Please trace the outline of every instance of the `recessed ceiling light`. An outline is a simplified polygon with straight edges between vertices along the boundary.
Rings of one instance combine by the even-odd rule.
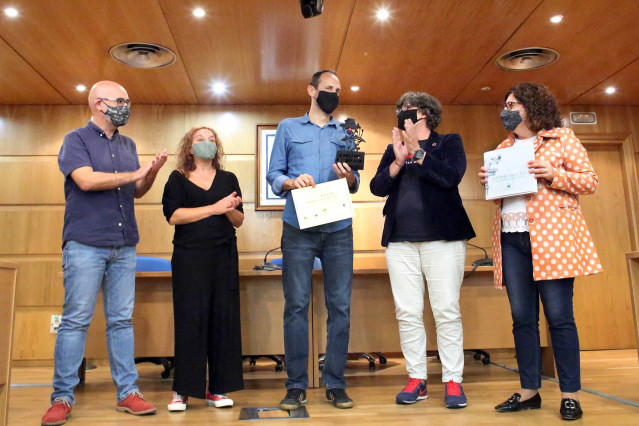
[[[206,14],[206,12],[201,8],[197,8],[193,10],[193,15],[198,18],[201,18],[205,16]]]
[[[390,14],[387,8],[383,7],[377,10],[376,15],[377,19],[381,21],[386,21],[390,16]]]
[[[605,89],[605,93],[608,94],[612,94],[616,92],[616,88],[611,86]]]
[[[86,86],[85,86],[81,84],[76,86],[76,90],[80,92],[84,92],[86,90]]]
[[[358,86],[351,86],[350,89],[355,92],[359,91],[360,89],[360,87]]]
[[[491,89],[490,87],[486,86],[484,87],[483,87],[479,90],[484,91],[490,91]]]
[[[555,24],[559,23],[563,20],[563,16],[561,15],[555,15],[550,18],[550,22],[555,23]]]
[[[227,88],[226,84],[221,82],[214,82],[211,87],[213,92],[218,95],[224,94],[226,92]]]
[[[4,11],[5,15],[11,18],[14,18],[18,16],[19,14],[18,10],[12,7],[7,7],[9,8],[5,8]]]

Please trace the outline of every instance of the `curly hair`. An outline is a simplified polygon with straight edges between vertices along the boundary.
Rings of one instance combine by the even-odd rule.
[[[401,109],[405,104],[418,108],[426,117],[426,121],[427,127],[431,130],[435,130],[441,121],[442,107],[441,103],[436,98],[429,94],[424,92],[405,92],[399,99],[396,104],[396,109]]]
[[[196,167],[191,149],[193,144],[193,139],[196,132],[202,129],[208,129],[213,133],[217,147],[217,152],[215,156],[211,161],[212,165],[215,169],[223,169],[221,162],[224,156],[222,144],[216,132],[212,128],[204,126],[192,128],[184,135],[178,145],[176,154],[177,156],[177,164],[176,168],[187,177]]]
[[[527,114],[527,123],[530,130],[537,132],[541,130],[549,130],[556,127],[562,127],[562,123],[560,111],[555,99],[549,88],[540,84],[530,82],[526,82],[515,85],[506,92],[504,99],[505,102],[511,93],[523,106]]]

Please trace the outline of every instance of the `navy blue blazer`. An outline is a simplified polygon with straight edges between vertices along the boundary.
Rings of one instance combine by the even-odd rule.
[[[407,174],[420,177],[421,192],[424,202],[424,217],[414,219],[426,221],[429,229],[432,233],[430,241],[442,240],[451,241],[472,239],[476,235],[464,208],[458,190],[458,186],[466,170],[466,159],[461,137],[457,134],[440,134],[432,131],[427,141],[420,141],[420,145],[426,153],[422,165],[416,163],[404,165],[397,176],[392,179],[388,169],[395,159],[393,145],[389,144],[380,162],[376,174],[370,183],[370,189],[374,195],[387,198],[383,211],[385,218],[381,246],[387,246],[395,219],[395,211],[399,208],[411,208],[411,206],[397,206],[399,181]]]

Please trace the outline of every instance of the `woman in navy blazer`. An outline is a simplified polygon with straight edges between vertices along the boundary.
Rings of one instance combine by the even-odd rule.
[[[426,93],[408,91],[397,101],[398,128],[393,128],[393,142],[387,148],[369,188],[374,195],[387,198],[383,211],[385,218],[382,243],[386,248],[386,257],[400,331],[400,340],[409,375],[409,383],[396,397],[397,404],[410,404],[427,397],[426,336],[423,321],[425,277],[437,330],[438,349],[442,363],[442,380],[445,384],[445,405],[449,408],[463,408],[467,402],[461,386],[463,371],[463,333],[459,303],[459,296],[465,265],[465,241],[476,236],[463,206],[458,190],[458,186],[466,170],[466,159],[461,137],[457,134],[439,134],[434,131],[441,120],[442,107],[438,100]]]

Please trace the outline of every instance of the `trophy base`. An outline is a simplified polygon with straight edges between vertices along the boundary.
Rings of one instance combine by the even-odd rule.
[[[364,160],[365,154],[364,152],[356,151],[339,150],[336,154],[335,163],[347,163],[352,170],[364,170]]]

